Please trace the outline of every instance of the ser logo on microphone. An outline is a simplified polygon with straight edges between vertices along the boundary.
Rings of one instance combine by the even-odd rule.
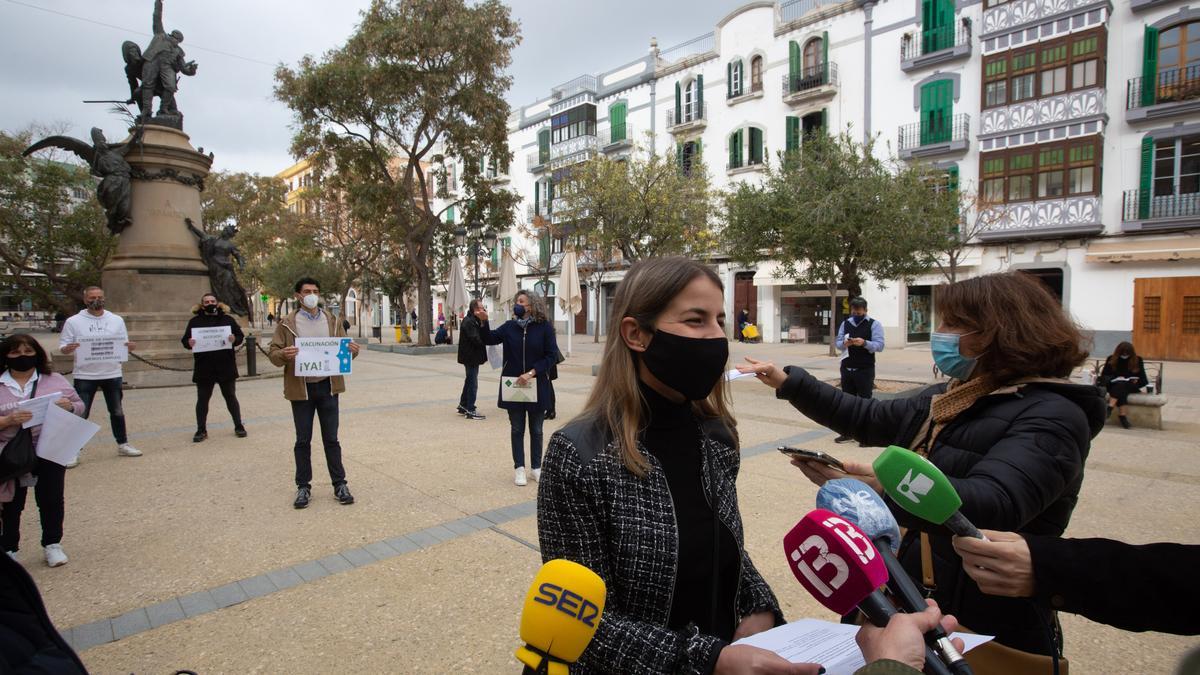
[[[789,554],[798,571],[805,577],[819,593],[828,598],[849,579],[849,568],[844,557],[830,552],[828,543],[821,535],[812,534]],[[832,516],[822,520],[820,524],[837,535],[859,559],[862,564],[866,564],[875,558],[876,553],[873,545],[855,528],[842,518]],[[827,581],[821,578],[819,571],[829,566],[833,567],[834,575]],[[806,555],[814,550],[818,553],[810,561],[806,559]]]
[[[599,615],[599,607],[595,604],[576,593],[550,582],[544,582],[539,586],[537,595],[532,598],[534,602],[556,608],[559,611],[579,621],[590,628],[596,628],[595,622]]]

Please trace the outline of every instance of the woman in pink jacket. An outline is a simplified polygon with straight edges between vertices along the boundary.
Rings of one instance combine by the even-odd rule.
[[[46,352],[36,340],[29,336],[17,334],[0,341],[0,444],[6,444],[32,415],[28,410],[18,410],[18,402],[29,398],[58,392],[62,396],[54,403],[80,416],[85,406],[72,386],[63,376],[52,372]],[[39,457],[32,473],[0,486],[0,546],[15,559],[20,537],[19,526],[29,485],[33,484],[42,526],[42,542],[46,563],[53,568],[69,561],[61,546],[64,517],[64,493],[66,468],[62,465]],[[40,425],[31,428],[35,444],[41,429]]]

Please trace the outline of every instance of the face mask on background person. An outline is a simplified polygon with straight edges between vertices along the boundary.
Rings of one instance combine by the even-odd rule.
[[[93,310],[99,310],[104,308],[105,302],[103,299],[94,299],[88,302],[88,307]]]
[[[522,318],[526,315],[526,306],[519,304],[515,304],[513,307],[513,315],[519,319]]]
[[[960,351],[960,336],[972,334],[970,333],[963,334],[932,332],[930,342],[931,350],[934,361],[939,370],[948,376],[961,381],[967,380],[973,372],[977,362],[976,358],[963,356]]]
[[[209,314],[216,314],[218,311],[218,305],[214,304],[204,305],[204,311]]]
[[[304,307],[310,310],[316,308],[319,303],[319,298],[316,294],[311,294],[303,297],[301,301]]]
[[[10,370],[20,372],[28,371],[34,368],[37,364],[37,355],[21,355],[19,356],[9,356],[7,359],[7,365]]]
[[[640,355],[648,370],[666,386],[680,393],[689,401],[697,401],[707,398],[723,374],[728,360],[728,341],[725,337],[715,338],[691,338],[659,330],[654,333],[648,348]]]

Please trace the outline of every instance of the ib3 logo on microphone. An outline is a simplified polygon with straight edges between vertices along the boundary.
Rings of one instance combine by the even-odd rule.
[[[591,628],[595,628],[597,620],[600,614],[600,609],[596,604],[576,593],[550,582],[544,582],[539,586],[537,594],[533,596],[532,600],[537,603],[552,607]]]
[[[821,603],[834,611],[845,614],[881,583],[886,581],[886,569],[874,546],[866,535],[854,524],[827,510],[816,509],[805,516],[784,538],[784,549],[797,580]]]

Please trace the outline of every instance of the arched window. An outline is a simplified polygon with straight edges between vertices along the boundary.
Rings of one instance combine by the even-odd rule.
[[[684,88],[683,109],[683,122],[689,122],[697,119],[697,81],[694,79],[689,81]]]
[[[755,55],[751,61],[751,92],[758,92],[762,91],[763,60],[761,55]]]
[[[1200,22],[1192,22],[1174,26],[1159,33],[1158,38],[1157,63],[1157,100],[1160,102],[1195,98],[1200,91]]]
[[[818,37],[814,37],[805,43],[803,50],[803,63],[804,73],[806,77],[818,74],[823,71],[824,57],[824,46],[822,38]]]
[[[744,68],[742,59],[738,59],[727,63],[727,98],[735,98],[743,95],[744,91]]]

